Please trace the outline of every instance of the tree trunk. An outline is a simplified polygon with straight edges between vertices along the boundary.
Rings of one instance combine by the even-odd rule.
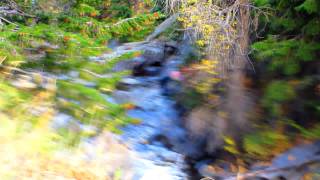
[[[231,67],[230,72],[228,75],[226,107],[229,114],[228,118],[230,122],[229,123],[231,130],[233,136],[239,141],[241,136],[239,136],[243,131],[248,124],[246,115],[249,110],[250,106],[250,101],[245,88],[244,84],[246,63],[249,61],[247,56],[249,43],[249,25],[250,15],[249,4],[249,0],[240,0],[239,18],[238,29],[239,36],[236,44],[235,51],[234,62]]]

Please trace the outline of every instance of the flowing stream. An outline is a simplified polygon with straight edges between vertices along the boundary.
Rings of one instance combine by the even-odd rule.
[[[172,71],[178,69],[179,65],[182,64],[192,50],[190,45],[186,43],[180,43],[173,42],[169,43],[159,42],[136,42],[112,47],[114,52],[98,57],[94,57],[90,60],[102,62],[125,53],[138,50],[143,51],[142,56],[128,61],[124,61],[117,64],[113,70],[118,71],[129,69],[134,70],[133,75],[124,78],[120,83],[118,89],[113,92],[111,96],[104,95],[109,102],[122,104],[125,103],[133,103],[135,107],[126,113],[131,117],[139,119],[142,123],[129,125],[122,128],[122,134],[118,135],[113,135],[110,137],[116,139],[116,142],[125,146],[127,150],[122,154],[116,153],[116,156],[128,157],[124,160],[128,167],[124,171],[130,169],[131,174],[122,179],[151,180],[159,179],[164,180],[179,180],[190,179],[189,172],[190,167],[185,159],[184,152],[191,150],[193,146],[186,142],[187,133],[184,129],[181,122],[175,101],[165,94],[160,82],[165,77]],[[68,75],[61,76],[60,79],[70,78],[77,82],[89,87],[95,85],[90,82],[83,81],[77,77],[77,73],[73,72]],[[95,152],[91,150],[98,144],[93,140],[88,140],[82,143],[94,157]],[[58,124],[65,121],[69,121],[71,117],[65,114],[58,114],[54,122]],[[115,154],[106,154],[106,156],[115,156]],[[173,87],[173,91],[178,87]],[[87,128],[95,128],[93,127],[84,127]]]
[[[136,77],[132,76],[122,80],[123,84],[128,85],[122,90],[118,90],[113,93],[112,101],[119,103],[131,102],[135,104],[137,108],[128,111],[128,115],[135,118],[139,119],[143,122],[138,125],[130,125],[123,128],[123,133],[121,139],[129,148],[133,153],[135,157],[133,169],[136,173],[136,179],[154,179],[171,180],[188,179],[187,171],[189,167],[183,155],[177,152],[177,145],[184,140],[186,133],[182,127],[180,122],[179,113],[176,107],[176,103],[163,93],[164,89],[160,84],[161,79],[165,76],[167,72],[175,69],[184,61],[185,54],[178,48],[173,56],[169,56],[164,52],[164,58],[155,66],[151,64],[141,68],[140,71],[150,71],[156,73],[145,73],[145,75]],[[142,47],[135,47],[138,49],[144,49],[146,54],[150,51],[151,56],[147,57],[152,59],[159,51],[163,51],[164,47],[154,45],[151,50],[149,45],[142,45]],[[123,49],[123,47],[119,47],[115,49]],[[145,60],[150,62],[150,59]]]

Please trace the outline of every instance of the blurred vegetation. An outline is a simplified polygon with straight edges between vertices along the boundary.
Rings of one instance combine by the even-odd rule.
[[[25,177],[38,178],[56,178],[56,176],[80,179],[109,179],[101,166],[86,164],[89,162],[82,162],[75,165],[53,155],[58,150],[75,147],[84,138],[95,136],[105,131],[121,133],[120,128],[128,124],[139,124],[141,120],[131,118],[126,115],[126,110],[134,108],[132,104],[117,105],[107,101],[106,96],[112,92],[122,77],[128,75],[130,71],[113,72],[112,68],[117,62],[130,59],[141,54],[141,52],[134,52],[108,59],[103,63],[90,59],[112,51],[107,47],[109,40],[117,40],[121,42],[140,41],[153,31],[155,27],[165,15],[151,10],[154,5],[152,1],[90,0],[6,0],[0,2],[0,6],[19,11],[11,15],[0,14],[6,21],[1,20],[0,27],[0,112],[1,126],[0,141],[2,145],[0,154],[11,154],[5,158],[0,158],[0,164],[7,164],[10,172],[5,171],[6,167],[0,166],[0,172],[2,179],[13,179]],[[74,120],[71,124],[53,129],[52,122],[57,113],[64,113],[70,115]],[[69,156],[80,162],[80,156],[85,154],[79,151],[80,155]],[[95,85],[92,87],[86,86],[87,81]],[[70,73],[78,77],[66,78]],[[51,176],[47,177],[43,172],[51,172]],[[23,157],[28,157],[29,161],[24,161]],[[17,163],[25,167],[18,168]]]
[[[106,130],[121,134],[120,128],[128,123],[138,124],[140,120],[129,118],[125,112],[133,106],[129,104],[119,105],[108,102],[105,96],[114,90],[116,85],[123,76],[128,75],[129,71],[117,72],[112,72],[113,66],[119,61],[131,59],[142,52],[136,52],[128,53],[109,59],[104,63],[93,61],[91,57],[100,56],[104,53],[112,51],[107,46],[109,40],[116,39],[122,41],[141,41],[152,31],[165,15],[149,11],[153,5],[153,1],[134,1],[136,2],[113,0],[14,0],[0,1],[0,6],[7,7],[24,12],[10,15],[0,14],[7,21],[1,21],[0,28],[0,112],[1,125],[0,138],[3,149],[12,150],[15,144],[27,152],[17,151],[16,155],[22,158],[26,155],[32,157],[39,152],[47,161],[51,152],[66,146],[75,146],[83,138],[94,136]],[[52,120],[59,111],[72,116],[76,124],[63,127],[55,133],[51,127]],[[96,177],[87,170],[83,179],[105,179],[105,177]],[[58,79],[69,73],[78,74],[79,82],[71,78]],[[80,82],[89,82],[95,84],[94,87],[88,87]],[[98,128],[91,130],[83,130],[82,126]],[[35,162],[35,168],[40,168],[42,162]],[[13,172],[4,178],[15,177]],[[78,172],[74,172],[77,179],[81,176]],[[68,169],[71,165],[65,164]],[[5,160],[0,158],[1,163]]]
[[[106,96],[112,92],[121,78],[131,72],[112,72],[112,68],[117,62],[131,59],[142,52],[127,53],[110,59],[105,63],[97,62],[89,58],[111,51],[107,46],[109,41],[115,39],[121,42],[142,41],[165,16],[160,11],[164,3],[157,4],[150,0],[125,1],[113,0],[2,0],[0,6],[6,6],[13,2],[14,6],[24,12],[8,16],[0,15],[7,20],[0,23],[0,140],[9,151],[17,147],[25,148],[27,154],[36,153],[46,154],[65,145],[74,146],[83,138],[90,137],[106,130],[121,134],[119,128],[129,123],[138,124],[140,120],[127,117],[126,110],[133,108],[131,104],[117,105],[106,101]],[[320,138],[320,53],[320,2],[316,0],[251,0],[253,4],[267,13],[267,16],[260,16],[256,23],[259,37],[251,37],[251,59],[255,69],[254,76],[246,76],[247,89],[256,92],[255,112],[259,114],[250,116],[250,130],[241,139],[241,147],[230,137],[225,137],[225,150],[234,155],[257,160],[266,160],[302,141],[312,141]],[[164,33],[166,40],[176,40],[179,35],[178,30],[181,24],[186,28],[194,28],[199,31],[198,35],[204,37],[195,43],[202,52],[211,44],[214,52],[219,57],[207,56],[190,57],[186,66],[181,68],[185,77],[185,90],[176,98],[189,110],[205,105],[213,109],[222,104],[225,97],[225,82],[221,75],[220,61],[225,59],[232,45],[227,43],[216,23],[213,27],[206,23],[201,26],[197,24],[206,14],[200,11],[194,12],[193,1],[189,1],[188,8],[182,8],[187,12],[178,23]],[[58,111],[72,116],[79,124],[97,127],[97,131],[82,131],[80,127],[60,129],[58,133],[54,133],[49,127],[50,122]],[[59,77],[71,73],[77,73],[79,82],[69,78],[57,80],[51,77]],[[236,39],[237,23],[233,22],[228,30],[234,35],[232,40]],[[211,37],[215,38],[220,43],[212,43]],[[228,113],[219,111],[226,118]],[[92,87],[88,87],[87,82],[93,83]],[[212,5],[205,1],[204,6]]]
[[[225,150],[234,155],[256,160],[267,160],[293,146],[302,142],[314,141],[319,139],[320,109],[320,81],[319,77],[320,71],[320,42],[320,2],[315,0],[251,0],[250,3],[256,7],[252,9],[252,30],[250,38],[251,45],[250,50],[250,63],[242,83],[246,92],[252,100],[255,107],[251,109],[246,119],[248,119],[246,131],[242,132],[242,137],[225,137]],[[199,13],[199,9],[205,11],[211,4],[206,1],[184,1],[185,5],[181,10],[184,15],[180,20],[185,27],[193,27],[200,35],[196,44],[203,53],[199,58],[194,57],[181,69],[186,77],[186,85],[184,92],[177,98],[189,113],[197,107],[210,106],[213,112],[218,111],[211,114],[213,122],[218,118],[215,118],[228,102],[224,102],[227,98],[228,80],[221,77],[229,74],[227,65],[223,67],[223,63],[229,58],[226,56],[219,60],[221,54],[225,52],[220,44],[229,45],[223,41],[229,39],[223,34],[215,33],[215,29],[220,31],[219,26],[209,21],[210,26],[208,28],[206,22],[202,21],[203,16],[210,15],[213,19],[216,12],[207,14],[203,12]],[[220,43],[212,43],[214,38],[206,36],[213,32]],[[209,52],[205,51],[211,46],[220,46]],[[223,112],[225,119],[234,112]],[[228,1],[216,1],[217,4],[222,6]],[[214,51],[220,51],[213,56],[208,56]],[[236,28],[237,21],[229,27]],[[218,17],[219,21],[225,21],[224,17]],[[234,123],[232,119],[226,123]]]
[[[263,39],[256,39],[252,45],[253,53],[252,55],[259,78],[255,82],[262,95],[260,102],[263,109],[263,115],[257,123],[259,127],[256,132],[245,137],[244,143],[245,149],[249,154],[256,154],[255,158],[263,158],[285,150],[279,147],[287,146],[284,144],[293,144],[298,143],[299,139],[315,140],[320,138],[318,131],[320,121],[319,104],[320,96],[318,86],[320,85],[319,70],[320,31],[319,27],[320,17],[320,2],[312,0],[303,0],[295,1],[287,0],[275,1],[255,0],[254,2],[257,7],[266,8],[271,8],[270,16],[260,16],[261,32],[259,35]]]

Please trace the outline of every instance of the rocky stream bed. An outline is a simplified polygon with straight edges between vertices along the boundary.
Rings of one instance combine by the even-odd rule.
[[[103,167],[109,176],[127,180],[183,180],[192,179],[196,180],[205,177],[212,179],[239,179],[239,174],[228,173],[228,168],[223,168],[223,173],[217,173],[211,165],[215,163],[214,155],[208,155],[202,147],[202,141],[191,138],[182,119],[179,107],[174,99],[169,95],[174,94],[179,95],[180,84],[173,81],[164,88],[163,79],[169,77],[170,72],[176,71],[187,59],[195,55],[194,50],[188,39],[180,42],[170,41],[159,41],[148,38],[148,41],[120,44],[115,41],[110,42],[109,45],[112,51],[99,57],[91,57],[90,61],[102,63],[130,52],[142,52],[140,55],[128,60],[118,62],[111,71],[118,72],[126,70],[132,71],[131,75],[124,77],[113,92],[109,95],[101,93],[106,102],[116,104],[132,103],[135,107],[127,111],[127,115],[141,121],[140,123],[127,125],[121,128],[122,134],[102,133],[94,137],[82,139],[80,145],[82,152],[81,158],[87,162],[98,161],[98,166]],[[278,156],[267,166],[254,165],[245,173],[240,176],[247,179],[300,179],[304,173],[310,171],[319,173],[320,146],[318,142],[313,144],[298,146]],[[51,125],[53,129],[77,127],[84,131],[100,131],[97,127],[83,124],[71,116],[62,112],[57,112]],[[71,71],[62,75],[42,74],[51,78],[62,80],[66,80],[92,88],[96,87],[95,83],[81,78],[78,71]],[[11,83],[17,87],[30,88],[37,86],[25,78]],[[65,159],[69,158],[71,152],[63,152],[58,155]],[[110,75],[92,74],[101,78],[108,78]],[[230,162],[223,163],[228,166]]]
[[[128,111],[127,114],[132,117],[142,121],[137,125],[129,125],[122,128],[122,135],[107,134],[81,142],[90,156],[94,156],[94,149],[98,146],[100,141],[111,141],[126,149],[118,155],[116,151],[111,154],[108,146],[105,150],[105,156],[114,156],[115,160],[114,168],[119,168],[123,170],[127,179],[172,179],[176,180],[183,179],[189,179],[190,166],[186,161],[184,152],[192,150],[192,145],[186,139],[187,133],[183,127],[179,116],[179,112],[175,101],[168,96],[164,94],[164,90],[161,85],[160,81],[181,64],[192,50],[191,46],[184,42],[180,44],[176,42],[146,42],[130,43],[113,47],[113,52],[99,57],[92,57],[91,60],[101,62],[128,52],[135,51],[144,51],[143,55],[127,61],[123,61],[119,63],[114,67],[114,71],[133,70],[133,75],[122,79],[117,90],[113,92],[111,96],[104,95],[107,102],[118,104],[131,103],[135,105],[134,109]],[[53,123],[55,128],[68,124],[72,121],[72,117],[62,113],[58,113]],[[88,87],[95,87],[94,83],[82,80],[77,77],[78,72],[71,72],[71,73],[57,77],[63,79],[72,79]],[[94,127],[82,125],[81,127],[85,129],[94,129]],[[175,91],[175,86],[170,90]]]

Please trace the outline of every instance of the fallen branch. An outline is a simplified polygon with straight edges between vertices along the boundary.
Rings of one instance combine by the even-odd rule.
[[[10,24],[12,24],[16,26],[20,26],[19,25],[8,20],[2,17],[0,17],[0,20],[2,20]]]
[[[175,14],[171,16],[164,21],[158,26],[156,28],[153,33],[146,38],[146,41],[150,41],[154,39],[162,33],[166,31],[167,29],[171,28],[176,21],[177,21],[178,15],[179,14]]]
[[[6,60],[7,56],[3,57],[0,61],[0,65],[2,65],[2,63]]]
[[[308,166],[320,163],[320,158],[318,158],[313,160],[312,160],[302,163],[285,167],[281,168],[273,168],[262,170],[257,171],[243,174],[236,174],[238,175],[231,177],[225,179],[227,180],[243,180],[256,177],[265,177],[268,175],[279,172],[287,171],[291,170],[295,170]]]
[[[27,71],[25,71],[21,69],[15,67],[3,65],[0,63],[0,67],[5,68],[3,69],[7,69],[11,71],[16,71],[24,74],[31,75],[32,75],[32,73]]]

